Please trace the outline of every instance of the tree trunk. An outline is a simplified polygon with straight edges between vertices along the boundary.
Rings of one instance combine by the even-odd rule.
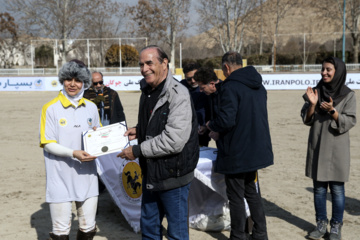
[[[353,63],[359,63],[359,40],[360,34],[358,33],[354,33],[356,34],[352,34],[353,38],[353,50],[354,58]]]
[[[171,59],[170,63],[171,62],[174,70],[176,68],[175,65],[175,54],[176,38],[176,31],[173,31],[172,35],[171,44]]]

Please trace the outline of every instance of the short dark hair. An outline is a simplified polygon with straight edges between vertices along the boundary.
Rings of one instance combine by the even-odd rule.
[[[215,82],[219,79],[218,78],[213,69],[208,67],[200,67],[196,72],[194,76],[195,81],[204,84],[208,84],[211,82]]]
[[[157,57],[160,63],[161,63],[166,59],[167,59],[169,64],[170,62],[170,60],[168,56],[163,49],[162,50],[159,46],[155,45],[150,45],[145,47],[140,50],[140,55],[142,52],[143,51],[147,49],[154,48],[157,50],[158,56],[159,57]]]
[[[237,66],[241,65],[242,67],[242,55],[241,57],[240,53],[234,51],[230,51],[226,53],[225,53],[222,58],[222,66],[224,66],[224,64],[232,65]]]
[[[198,63],[194,62],[191,62],[189,63],[185,65],[184,64],[183,70],[184,74],[186,74],[191,71],[196,70],[197,70],[201,67],[200,66]]]

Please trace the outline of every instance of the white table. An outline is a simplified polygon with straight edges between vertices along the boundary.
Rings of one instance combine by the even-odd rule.
[[[194,173],[195,177],[191,185],[189,196],[189,206],[190,226],[196,228],[203,230],[215,230],[228,227],[229,223],[229,218],[225,183],[223,175],[219,174],[213,172],[213,164],[216,158],[217,149],[213,148],[202,147],[200,150],[200,156],[199,161]],[[116,157],[117,153],[101,156],[96,160],[97,164],[98,172],[108,191],[126,219],[135,232],[140,232],[140,223],[141,189],[138,188],[141,183],[138,160],[130,161]],[[209,217],[210,221],[205,222],[204,218]],[[225,220],[223,224],[213,223]]]

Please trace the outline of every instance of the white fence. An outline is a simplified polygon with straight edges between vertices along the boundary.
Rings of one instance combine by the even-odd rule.
[[[18,75],[16,76],[27,75],[37,75],[35,76],[44,75],[55,75],[55,77],[58,73],[58,69],[54,68],[33,68],[35,69],[27,68],[20,68],[16,69],[0,69],[0,76],[11,76]],[[123,67],[121,68],[117,67],[115,68],[107,67],[105,68],[90,68],[91,71],[99,71],[106,75],[121,74],[140,74],[140,68],[138,67]]]
[[[305,69],[303,65],[276,65],[274,70],[273,65],[253,65],[257,70],[262,73],[279,72],[306,72],[310,73],[315,72],[320,73],[322,65],[320,64],[315,64],[313,65],[305,65]],[[27,68],[22,68],[24,69],[18,68],[20,69],[0,69],[0,76],[6,76],[37,75],[35,76],[44,75],[52,75],[56,76],[58,71],[56,68],[33,68],[35,69]],[[104,68],[90,68],[91,71],[99,71],[106,75],[127,75],[140,74],[140,67],[106,67]],[[347,71],[352,72],[360,72],[360,64],[346,64]]]

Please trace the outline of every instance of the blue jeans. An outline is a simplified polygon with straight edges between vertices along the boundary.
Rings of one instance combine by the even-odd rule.
[[[315,180],[313,181],[314,187],[314,202],[316,214],[316,221],[323,220],[328,220],[327,217],[326,205],[327,197],[327,189],[329,185],[331,194],[332,204],[332,214],[331,223],[342,223],[343,219],[343,215],[345,207],[345,195],[344,182],[332,182],[334,181],[326,182],[320,182]]]
[[[141,217],[140,221],[142,234],[142,239],[147,239],[158,240],[162,239],[162,221],[165,214],[168,222],[168,230],[167,228],[168,239],[175,240],[185,240],[189,239],[188,220],[188,198],[190,183],[186,185],[175,189],[160,191],[150,191],[143,187],[143,192],[141,208]],[[142,185],[146,187],[146,183]]]

